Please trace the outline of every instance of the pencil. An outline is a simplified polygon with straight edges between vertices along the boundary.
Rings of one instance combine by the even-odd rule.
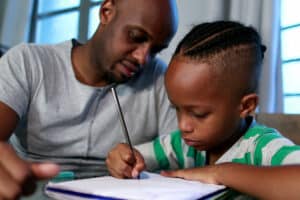
[[[134,162],[136,162],[135,157],[134,151],[129,135],[128,131],[124,118],[123,114],[119,101],[115,88],[116,87],[111,87],[111,91],[114,98],[115,102],[119,115],[120,122],[122,127],[123,131],[126,141],[130,148],[132,155],[134,159]]]

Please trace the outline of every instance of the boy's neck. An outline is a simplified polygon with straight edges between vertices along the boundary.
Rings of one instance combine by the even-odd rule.
[[[207,164],[212,165],[227,151],[231,148],[238,139],[243,136],[251,124],[252,120],[250,120],[246,118],[247,119],[241,119],[241,121],[240,126],[236,132],[228,142],[227,140],[224,144],[217,148],[209,151],[207,151]]]
[[[208,151],[206,155],[206,165],[214,165],[219,158],[224,154],[222,153],[218,153],[220,154],[214,153],[212,153]]]

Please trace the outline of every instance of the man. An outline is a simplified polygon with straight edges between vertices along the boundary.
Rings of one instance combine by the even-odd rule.
[[[54,177],[59,170],[57,165],[49,163],[35,163],[52,161],[59,164],[62,170],[71,170],[79,177],[102,175],[106,173],[105,158],[108,150],[124,139],[115,106],[110,91],[111,86],[115,86],[120,100],[133,144],[137,145],[152,139],[159,134],[168,133],[176,128],[176,120],[174,111],[170,108],[163,84],[164,64],[155,58],[155,54],[167,46],[177,30],[177,17],[175,0],[105,0],[102,4],[100,11],[100,24],[95,34],[87,43],[82,45],[74,40],[51,46],[20,45],[6,53],[0,61],[1,72],[0,77],[0,145],[0,199],[15,199],[21,194],[31,193],[34,180]],[[11,145],[5,143],[9,138]]]

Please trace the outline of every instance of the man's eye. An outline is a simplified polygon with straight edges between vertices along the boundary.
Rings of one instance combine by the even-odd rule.
[[[142,34],[137,31],[129,31],[129,38],[131,42],[138,43],[142,43],[147,41],[148,39],[146,35]]]

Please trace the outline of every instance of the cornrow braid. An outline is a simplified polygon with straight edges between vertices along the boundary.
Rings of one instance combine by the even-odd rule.
[[[236,88],[236,91],[239,91],[241,95],[254,92],[257,92],[262,62],[266,48],[262,43],[259,35],[255,29],[251,27],[245,26],[237,22],[229,21],[218,21],[214,22],[200,24],[194,27],[181,41],[178,45],[172,58],[178,57],[177,56],[201,62],[205,62],[209,64],[214,72],[215,78],[219,83],[221,85],[232,83],[229,87]],[[217,80],[216,77],[220,77]]]
[[[180,53],[181,55],[193,58],[200,58],[214,54],[226,49],[232,47],[245,44],[252,44],[257,46],[262,60],[266,47],[261,44],[261,39],[256,30],[251,27],[247,27],[237,22],[227,21],[218,21],[216,22],[208,23],[204,23],[196,26],[184,37],[177,47],[175,51],[174,56]]]

